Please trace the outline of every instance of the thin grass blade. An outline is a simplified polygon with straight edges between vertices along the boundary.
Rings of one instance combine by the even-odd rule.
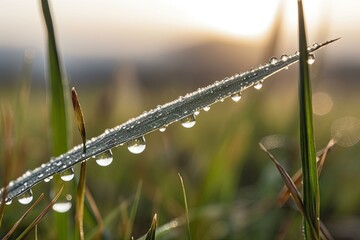
[[[101,216],[100,212],[94,199],[89,189],[86,187],[85,191],[85,195],[88,205],[88,206],[86,209],[90,212],[92,212],[96,220],[97,224],[97,231],[92,239],[101,239],[101,235],[103,231],[103,220]]]
[[[185,187],[182,176],[181,176],[179,172],[178,175],[180,179],[183,195],[184,200],[185,210],[187,226],[188,239],[191,240],[191,230],[190,225],[189,212],[188,208],[187,197],[185,189]]]
[[[3,238],[3,240],[5,240],[9,239],[16,229],[21,222],[30,212],[30,211],[34,209],[34,208],[40,201],[43,198],[44,194],[43,192],[38,198],[28,209],[18,220],[9,231]]]
[[[309,218],[310,222],[305,222],[304,225],[306,239],[319,239],[320,200],[317,165],[316,162],[316,155],[312,115],[312,95],[308,61],[309,57],[307,47],[307,43],[305,27],[305,23],[302,0],[298,0],[298,13],[299,35],[299,43],[300,57],[299,64],[300,68],[299,91],[300,129],[301,161],[302,163],[304,206],[306,214]],[[313,229],[315,229],[315,236],[313,233]]]
[[[308,216],[304,206],[302,198],[300,193],[289,175],[286,171],[271,153],[260,143],[261,144],[259,144],[262,149],[270,158],[278,170],[285,184],[289,190],[292,197],[298,209],[302,214],[308,223],[309,221],[310,223],[310,216]],[[310,230],[313,237],[315,237],[317,233],[316,232],[315,228],[310,224],[309,226],[313,228],[308,229]]]
[[[86,131],[84,119],[83,114],[78,97],[75,87],[73,87],[71,91],[73,109],[75,114],[77,125],[79,131],[82,139],[83,145],[83,152],[86,153]]]
[[[59,191],[53,199],[49,204],[34,220],[21,234],[16,240],[24,239],[34,228],[40,222],[60,196],[63,190],[63,186],[62,186]]]
[[[157,214],[155,214],[153,218],[151,226],[145,238],[145,240],[155,240],[156,236],[155,237],[156,233],[157,219]]]
[[[84,208],[85,187],[86,181],[86,162],[82,162],[84,163],[81,163],[80,172],[80,176],[77,190],[76,205],[76,239],[78,239],[78,238],[82,240],[84,239],[84,228],[83,224]]]
[[[318,175],[320,176],[322,169],[326,159],[326,157],[329,151],[335,146],[336,142],[333,138],[328,143],[326,147],[318,152],[317,155]],[[278,198],[278,203],[280,207],[284,205],[288,200],[290,197],[290,193],[286,185],[285,185],[280,192]],[[299,187],[302,179],[302,173],[300,168],[293,176],[292,179],[294,183],[297,187]]]
[[[138,184],[134,199],[130,213],[129,220],[125,230],[124,239],[130,239],[134,224],[140,198],[141,194],[142,186],[142,182],[141,180]]]

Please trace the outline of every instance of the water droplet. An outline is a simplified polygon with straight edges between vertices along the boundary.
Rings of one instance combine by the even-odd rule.
[[[159,128],[160,133],[161,132],[165,132],[166,128],[164,125],[163,127]]]
[[[131,153],[138,154],[144,151],[146,144],[144,136],[141,136],[141,137],[134,139],[131,140],[127,142],[128,149]]]
[[[33,194],[31,189],[28,190],[18,197],[19,204],[20,203],[25,205],[28,204],[32,201],[33,197]]]
[[[10,200],[4,203],[7,205],[11,205],[12,201],[13,200]]]
[[[207,106],[202,109],[207,112],[208,111],[210,110],[210,106]]]
[[[287,61],[288,59],[288,55],[284,54],[281,56],[281,60],[283,61]]]
[[[113,155],[111,150],[110,149],[96,156],[96,161],[98,165],[103,166],[107,166],[111,164],[113,160]]]
[[[68,212],[71,208],[72,207],[72,203],[70,202],[55,202],[57,203],[53,204],[52,209],[57,212],[62,213]]]
[[[254,86],[255,89],[260,90],[262,87],[263,86],[262,81],[258,81],[260,82],[257,82]]]
[[[273,65],[277,63],[278,61],[278,59],[277,58],[273,56],[273,58],[272,56],[269,60],[269,63]]]
[[[73,168],[69,168],[60,173],[60,176],[63,181],[71,181],[74,177],[74,172]]]
[[[194,114],[195,116],[196,114],[196,116],[200,114],[200,112],[199,111],[195,111]]]
[[[189,115],[180,120],[183,127],[188,128],[190,128],[194,126],[196,122],[195,116],[192,114],[190,115]]]
[[[231,96],[231,98],[234,102],[238,102],[241,98],[242,97],[240,92],[236,93]]]
[[[50,182],[50,180],[54,177],[52,176],[49,177],[44,179],[44,182]]]
[[[315,62],[315,58],[314,54],[310,53],[308,56],[308,58],[307,63],[311,65],[312,64]]]
[[[319,47],[319,44],[317,43],[313,43],[312,47],[315,48]]]
[[[300,53],[301,52],[297,51],[296,50],[295,55],[299,56],[297,55],[300,55]]]

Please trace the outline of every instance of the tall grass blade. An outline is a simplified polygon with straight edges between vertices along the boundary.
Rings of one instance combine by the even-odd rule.
[[[26,191],[29,188],[49,177],[64,170],[64,166],[68,168],[89,158],[127,142],[140,137],[168,125],[178,121],[210,105],[218,102],[250,87],[270,76],[286,68],[299,60],[299,54],[294,54],[285,59],[272,64],[267,63],[253,70],[218,81],[208,86],[191,93],[144,113],[137,117],[130,120],[123,124],[107,130],[102,134],[86,142],[87,153],[83,155],[82,146],[77,146],[65,153],[53,159],[45,165],[34,170],[27,176],[23,176],[14,181],[14,184],[8,187],[9,190],[6,199],[10,200]],[[308,51],[313,52],[337,40],[337,38],[309,48]],[[25,182],[27,187],[23,186]]]
[[[304,205],[306,214],[309,218],[309,222],[305,221],[304,224],[305,235],[306,239],[319,239],[320,200],[317,165],[316,162],[316,154],[313,127],[312,112],[312,96],[311,85],[308,62],[309,56],[307,49],[307,44],[303,6],[302,1],[298,0],[299,49],[300,53],[300,57],[299,64],[300,68],[299,91],[300,129],[301,161],[302,165]],[[315,229],[315,234],[314,236],[313,229]]]
[[[151,226],[149,230],[146,235],[145,240],[155,240],[156,238],[156,234],[157,218],[157,214],[155,214],[153,218]]]
[[[82,240],[84,239],[84,229],[83,225],[84,207],[85,188],[86,176],[86,162],[82,162],[84,163],[81,163],[80,172],[80,176],[77,190],[76,205],[76,239],[78,238]]]
[[[85,188],[86,186],[86,161],[81,163],[80,177],[77,190],[76,205],[76,239],[78,238],[82,240],[84,239],[84,229],[83,225],[84,209]],[[86,153],[86,147],[85,143],[86,139],[86,131],[84,119],[83,114],[78,97],[77,92],[73,86],[71,93],[72,93],[72,103],[77,123],[78,129],[82,138],[83,144],[83,152]]]
[[[63,186],[62,185],[59,191],[56,195],[48,205],[34,220],[22,233],[16,240],[24,239],[44,217],[51,208],[53,205],[57,200],[60,196],[63,190]]]
[[[64,89],[66,85],[65,80],[62,75],[61,66],[61,62],[58,53],[54,29],[50,8],[47,0],[41,0],[42,11],[47,30],[48,58],[49,81],[50,89],[50,117],[51,131],[52,155],[58,155],[64,152],[68,149],[68,126],[66,110],[66,103],[65,96],[66,92]],[[55,222],[58,239],[68,239],[67,233],[68,231],[67,222],[67,213],[62,213],[54,212]],[[54,192],[56,192],[62,184],[59,176],[54,176]]]
[[[182,176],[181,176],[179,172],[178,175],[180,179],[183,195],[184,200],[185,210],[187,226],[188,239],[191,240],[191,230],[190,225],[189,212],[188,208],[187,197],[185,189],[185,187]]]
[[[18,220],[9,231],[3,238],[2,240],[6,240],[9,239],[24,218],[29,214],[31,210],[33,210],[35,206],[39,203],[42,198],[43,198],[44,194],[42,193],[34,203],[28,209]]]
[[[131,209],[128,223],[125,229],[124,239],[130,239],[134,224],[140,198],[141,194],[142,186],[142,182],[141,180],[138,184],[134,199]]]

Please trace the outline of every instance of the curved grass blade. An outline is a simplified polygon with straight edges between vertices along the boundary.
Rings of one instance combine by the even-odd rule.
[[[315,228],[312,224],[311,226],[310,217],[305,210],[305,208],[300,193],[289,175],[286,171],[271,153],[260,143],[261,144],[259,144],[262,149],[270,158],[278,170],[285,184],[289,190],[292,197],[298,209],[302,214],[306,220],[309,224],[310,229],[309,230],[313,237],[314,240],[317,234]]]
[[[191,240],[191,234],[190,223],[188,207],[187,201],[187,197],[184,184],[182,176],[181,176],[179,172],[178,175],[179,176],[182,188],[183,196],[184,198],[185,212],[187,225],[188,239]]]
[[[153,218],[151,226],[147,234],[146,235],[145,240],[155,240],[157,220],[157,214],[155,214]]]
[[[83,152],[86,153],[86,131],[84,119],[83,114],[79,101],[77,93],[75,87],[73,87],[71,91],[72,101],[72,103],[76,119],[77,123],[77,126],[81,136],[83,143]]]
[[[332,139],[328,142],[328,143],[326,147],[318,152],[317,155],[318,175],[320,176],[322,169],[326,159],[326,157],[331,148],[336,145],[336,140]],[[288,200],[290,197],[290,193],[288,189],[285,185],[280,192],[278,198],[278,203],[280,207],[284,205]],[[293,175],[292,179],[295,185],[298,187],[300,186],[302,175],[301,169],[300,169]]]
[[[86,161],[81,163],[80,177],[77,190],[76,205],[76,239],[78,238],[82,240],[84,239],[83,219],[84,213],[84,200],[85,196],[86,176]],[[86,139],[86,132],[84,119],[77,93],[73,86],[71,93],[72,93],[72,103],[77,123],[78,129],[81,135],[83,143],[83,153],[86,153],[86,147],[85,143]]]
[[[63,186],[62,185],[59,191],[53,199],[49,204],[34,220],[22,233],[17,239],[17,240],[24,239],[34,228],[43,218],[51,208],[53,205],[57,200],[61,194],[63,190]]]
[[[305,235],[306,239],[319,239],[320,200],[317,165],[316,162],[316,155],[312,115],[313,114],[312,107],[312,96],[311,85],[308,62],[309,56],[307,49],[307,42],[305,28],[305,24],[302,1],[298,0],[298,14],[299,36],[299,43],[300,57],[299,64],[300,68],[299,91],[300,128],[300,135],[301,155],[303,182],[304,206],[306,214],[309,218],[310,221],[304,223]],[[315,229],[315,236],[313,230],[313,229]]]
[[[281,175],[286,186],[289,191],[289,196],[291,196],[299,210],[305,218],[307,222],[308,220],[309,222],[309,218],[306,214],[304,207],[303,201],[301,195],[298,190],[295,183],[293,181],[286,171],[271,153],[260,143],[261,144],[259,144],[263,151],[268,154],[268,155],[274,164],[277,168],[280,174]],[[330,233],[326,228],[324,224],[320,221],[320,229],[321,239],[326,240],[331,240],[333,239]],[[314,227],[312,230],[312,234],[316,234]]]
[[[3,238],[2,240],[6,240],[9,239],[16,229],[22,220],[28,215],[30,211],[34,209],[34,208],[40,201],[43,198],[44,194],[43,192],[38,198],[31,206],[18,220],[9,231]]]
[[[142,114],[139,116],[130,120],[123,124],[107,130],[102,134],[87,141],[86,146],[87,151],[84,155],[81,145],[77,146],[65,153],[53,159],[49,162],[32,171],[29,175],[25,175],[12,182],[11,186],[8,186],[8,194],[5,200],[10,200],[26,191],[31,187],[47,178],[89,158],[124,143],[137,138],[180,120],[206,107],[241,91],[253,86],[260,81],[286,68],[299,60],[299,55],[295,54],[271,64],[268,63],[253,70],[249,71],[218,81],[213,84],[186,95]],[[314,45],[308,49],[310,53],[337,40],[338,39],[334,39],[321,44]],[[27,185],[23,185],[26,181]]]

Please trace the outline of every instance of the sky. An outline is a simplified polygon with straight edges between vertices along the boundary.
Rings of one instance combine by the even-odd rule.
[[[63,54],[78,56],[113,57],[118,56],[129,57],[156,54],[176,48],[182,47],[210,37],[219,37],[252,41],[257,41],[264,38],[272,23],[278,6],[281,0],[236,0],[209,1],[201,0],[154,0],[150,1],[142,0],[101,0],[63,0],[59,1],[50,1],[59,45]],[[0,5],[0,48],[17,49],[31,49],[42,52],[46,46],[44,28],[40,12],[40,1],[18,0],[1,0]],[[360,22],[360,0],[304,0],[308,32],[318,32],[325,29],[330,38],[343,37],[344,46],[355,44],[360,41],[360,30],[356,30]],[[296,36],[296,1],[285,0],[285,17],[284,26],[289,31],[285,34],[292,34]]]

